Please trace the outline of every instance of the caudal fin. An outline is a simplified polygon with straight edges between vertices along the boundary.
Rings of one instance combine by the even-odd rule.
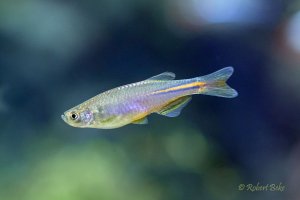
[[[197,81],[205,83],[204,87],[201,88],[199,92],[201,94],[216,96],[220,97],[231,98],[238,96],[238,92],[226,84],[226,82],[233,73],[234,71],[235,70],[231,67],[226,67],[213,73],[208,75],[197,78]]]

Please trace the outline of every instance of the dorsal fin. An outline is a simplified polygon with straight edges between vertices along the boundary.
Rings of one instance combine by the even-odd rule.
[[[160,74],[159,74],[155,76],[149,78],[146,80],[171,80],[175,79],[175,74],[172,72],[165,72]]]
[[[178,117],[176,116],[180,115],[182,109],[189,103],[192,98],[191,96],[184,96],[186,97],[182,97],[170,103],[163,108],[158,112],[157,113],[161,115],[163,115],[169,117]]]

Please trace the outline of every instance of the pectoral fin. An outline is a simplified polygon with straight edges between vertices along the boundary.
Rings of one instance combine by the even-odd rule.
[[[176,116],[180,115],[182,109],[191,101],[192,97],[188,96],[184,96],[186,97],[182,97],[170,103],[164,107],[158,112],[157,113],[161,115],[163,115],[169,117],[178,117]]]
[[[134,124],[148,124],[148,120],[147,117],[143,117],[145,118],[142,118],[132,122]]]

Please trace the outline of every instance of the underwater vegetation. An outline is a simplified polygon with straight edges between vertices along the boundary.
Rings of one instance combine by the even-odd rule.
[[[233,167],[227,166],[218,149],[209,146],[210,142],[197,131],[192,128],[181,125],[171,130],[149,130],[139,134],[119,138],[115,141],[100,139],[78,141],[71,145],[66,146],[65,142],[50,137],[39,140],[39,144],[25,148],[23,160],[0,169],[3,173],[1,177],[2,198],[9,199],[23,199],[27,200],[44,199],[109,199],[170,199],[184,196],[188,193],[198,197],[213,196],[217,199],[238,197],[238,191],[229,189],[237,185],[240,180],[238,173]],[[193,180],[194,185],[184,188],[184,184],[189,184],[189,179]],[[201,179],[204,185],[200,188],[198,179]],[[4,173],[14,169],[14,173]]]

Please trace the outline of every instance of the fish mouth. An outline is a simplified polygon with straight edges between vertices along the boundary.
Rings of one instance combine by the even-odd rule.
[[[61,116],[61,118],[64,119],[62,120],[66,122],[66,117],[63,113]]]

